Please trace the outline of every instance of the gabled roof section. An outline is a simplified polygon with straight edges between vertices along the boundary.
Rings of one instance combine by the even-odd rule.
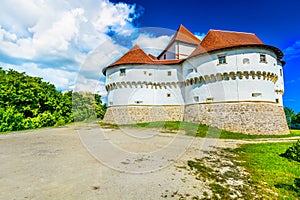
[[[150,64],[154,61],[137,45],[136,45],[131,49],[118,60],[112,64],[107,67],[110,67],[123,64]]]
[[[192,53],[190,57],[207,52],[215,50],[233,47],[252,45],[258,45],[260,46],[265,44],[253,33],[238,32],[228,31],[214,30],[210,30],[200,44]]]
[[[198,45],[201,42],[199,38],[198,38],[185,27],[181,24],[179,28],[178,28],[176,33],[173,37],[170,43],[174,42],[172,41],[177,41],[186,42],[186,43]]]
[[[170,41],[162,53],[158,56],[158,58],[162,56],[162,54],[166,52],[169,47],[176,41],[179,41],[191,44],[197,45],[202,41],[198,38],[185,27],[181,24],[177,30],[175,34]]]

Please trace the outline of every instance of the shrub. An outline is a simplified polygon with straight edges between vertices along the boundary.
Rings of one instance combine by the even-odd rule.
[[[300,162],[300,140],[298,140],[295,144],[287,149],[285,153],[281,154],[281,156],[289,159],[294,160],[298,162]]]

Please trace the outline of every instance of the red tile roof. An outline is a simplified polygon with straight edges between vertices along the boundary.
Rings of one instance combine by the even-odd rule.
[[[194,44],[198,45],[200,43],[200,39],[198,38],[186,28],[181,24],[179,28],[178,28],[176,33],[173,37],[170,43],[172,43],[174,41],[180,41],[185,42],[190,44]]]
[[[170,41],[163,52],[158,56],[159,59],[175,41],[179,41],[191,44],[197,45],[202,41],[198,38],[186,28],[181,24],[177,30],[175,34]]]
[[[280,50],[274,47],[269,46],[264,44],[256,35],[252,33],[236,32],[228,31],[214,30],[210,30],[202,41],[189,57],[193,57],[193,56],[212,51],[231,47],[246,46],[264,46],[273,49],[279,57],[282,57],[282,54]]]
[[[108,67],[110,67],[123,64],[150,64],[154,61],[137,45],[136,45],[131,49],[119,59],[115,62]]]
[[[191,54],[188,58],[201,54],[217,50],[234,47],[245,46],[261,46],[273,50],[277,55],[278,59],[281,59],[283,57],[283,53],[278,48],[264,44],[256,35],[252,33],[237,32],[214,30],[210,30],[202,41],[197,47]],[[158,60],[154,55],[148,54],[148,55],[137,45],[136,45],[131,49],[118,60],[112,64],[102,70],[105,75],[107,68],[119,65],[136,64],[144,64],[161,65],[178,64],[182,62],[187,59],[162,60]],[[186,38],[182,34],[187,31],[191,34],[186,28],[181,25],[172,40],[182,39]],[[192,40],[192,36],[188,38]],[[200,42],[198,38],[196,39]]]
[[[145,64],[162,65],[177,64],[183,61],[183,59],[169,60],[159,60],[154,56],[150,54],[147,55],[138,45],[136,45],[126,53],[119,59],[115,62],[108,66],[103,69],[103,73],[106,74],[106,69],[110,67],[121,65],[136,64]]]

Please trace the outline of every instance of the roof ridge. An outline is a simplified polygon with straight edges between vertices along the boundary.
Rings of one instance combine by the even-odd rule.
[[[245,32],[239,31],[234,31],[226,30],[214,29],[210,29],[209,32],[212,31],[228,32],[231,33],[241,33],[246,34],[257,35],[254,33]]]

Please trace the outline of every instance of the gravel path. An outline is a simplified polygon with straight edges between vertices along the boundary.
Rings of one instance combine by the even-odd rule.
[[[43,129],[39,130],[14,133],[0,136],[0,199],[132,199],[178,199],[177,193],[193,195],[198,195],[207,190],[205,183],[198,180],[188,171],[184,169],[188,160],[205,156],[216,147],[227,148],[234,148],[243,143],[254,141],[226,140],[196,138],[185,136],[181,133],[173,134],[162,133],[157,129],[136,129],[132,128],[112,129],[104,129],[95,124],[82,124],[80,125],[71,125],[67,127]],[[264,142],[262,139],[254,142]]]

